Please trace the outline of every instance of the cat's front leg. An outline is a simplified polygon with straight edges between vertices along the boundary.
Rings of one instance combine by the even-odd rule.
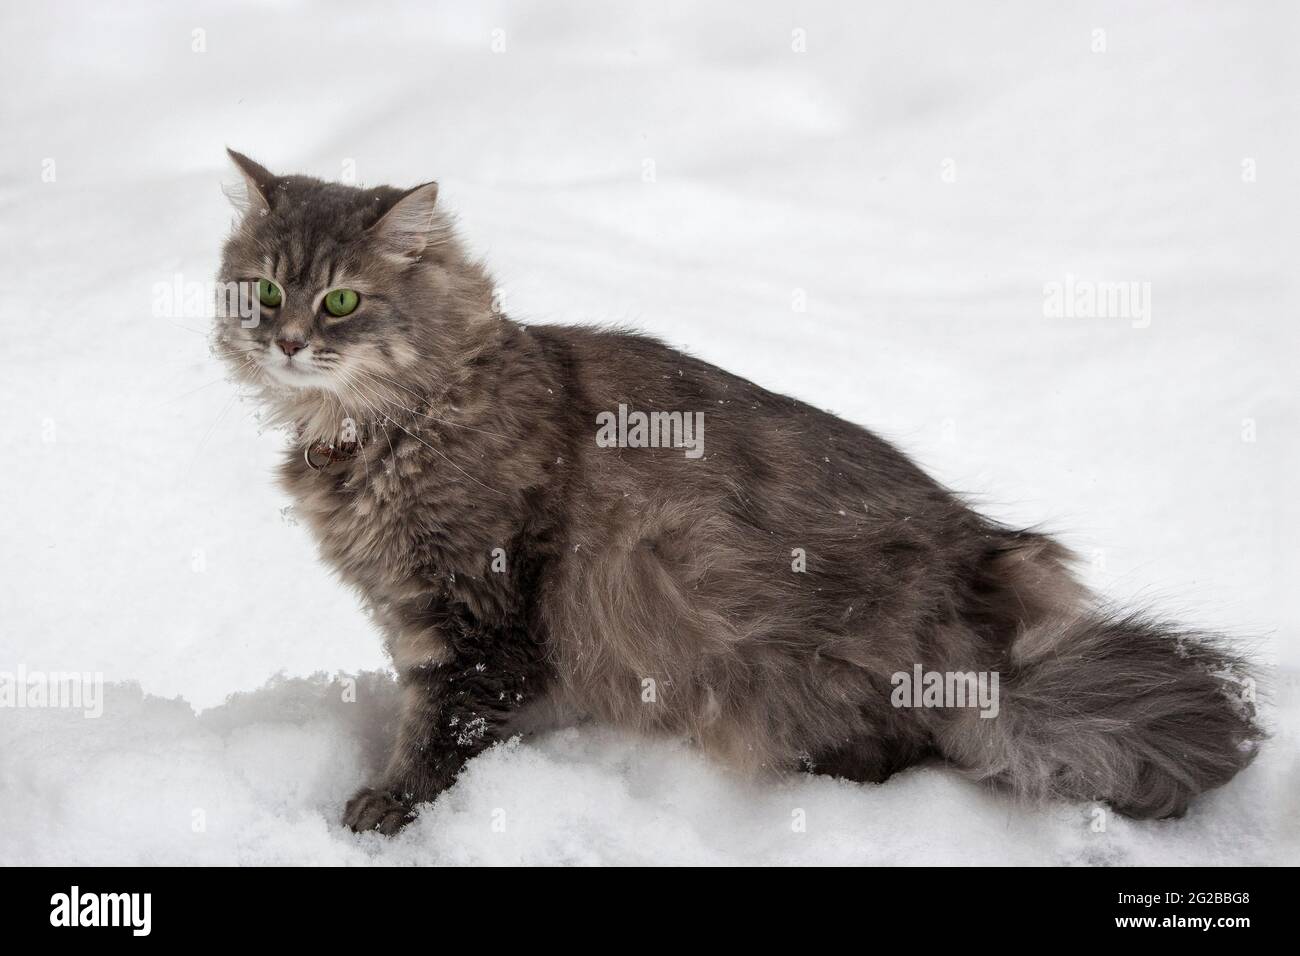
[[[502,653],[483,654],[483,645],[475,643],[471,654],[458,655],[446,664],[408,669],[401,674],[402,710],[396,746],[385,771],[377,782],[359,791],[346,805],[342,822],[356,832],[377,830],[385,834],[394,834],[414,818],[416,806],[433,799],[453,782],[466,761],[500,739],[509,717],[520,705],[540,691],[543,677],[537,656],[517,645]]]

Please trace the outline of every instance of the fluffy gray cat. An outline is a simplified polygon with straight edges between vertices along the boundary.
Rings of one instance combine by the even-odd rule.
[[[1214,637],[1103,609],[1069,572],[1070,553],[1047,536],[1002,526],[974,512],[874,433],[744,380],[641,335],[579,327],[525,326],[498,313],[486,270],[466,256],[437,200],[437,185],[359,189],[300,176],[279,177],[232,151],[246,184],[242,217],[225,246],[220,279],[258,290],[260,322],[219,319],[215,340],[237,375],[296,436],[279,476],[318,539],[323,558],[365,598],[384,634],[404,692],[400,729],[386,770],[348,802],[343,819],[350,828],[392,833],[453,782],[465,761],[497,740],[554,723],[590,720],[691,740],[726,764],[749,772],[810,770],[869,782],[930,757],[1025,796],[1105,801],[1133,817],[1178,816],[1196,794],[1226,782],[1251,759],[1260,735],[1238,663]],[[979,683],[981,709],[952,696]]]

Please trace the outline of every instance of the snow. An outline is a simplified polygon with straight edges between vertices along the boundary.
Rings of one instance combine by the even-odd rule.
[[[1300,861],[1300,669],[1295,354],[1296,11],[1288,4],[750,4],[468,4],[374,9],[343,4],[171,4],[6,6],[6,148],[0,156],[0,408],[5,547],[0,554],[0,668],[103,673],[104,716],[92,720],[71,709],[0,709],[0,863],[1228,863]],[[993,516],[1058,531],[1087,558],[1087,579],[1113,597],[1244,636],[1266,664],[1275,737],[1249,771],[1174,823],[1098,822],[1090,806],[1018,807],[936,767],[911,771],[876,787],[811,777],[771,782],[739,780],[681,745],[586,727],[496,747],[396,840],[348,834],[335,822],[383,746],[394,700],[380,645],[354,600],[329,574],[268,476],[284,437],[260,429],[207,352],[203,314],[155,314],[158,284],[209,280],[231,213],[221,192],[227,143],[276,170],[408,185],[433,179],[500,281],[507,310],[526,321],[631,322],[738,373],[879,430]],[[1152,318],[1046,318],[1044,288],[1069,279],[1150,283]]]
[[[1295,845],[1276,845],[1287,803],[1296,811],[1294,791],[1284,794],[1277,755],[1265,755],[1230,787],[1207,795],[1183,821],[1135,823],[1088,806],[1021,807],[953,774],[930,768],[908,771],[876,787],[819,777],[767,782],[736,778],[680,743],[640,739],[604,729],[568,729],[534,741],[501,743],[470,763],[459,782],[396,838],[349,834],[334,821],[382,743],[395,703],[394,683],[384,674],[358,676],[354,703],[344,702],[351,685],[323,677],[283,678],[196,715],[184,702],[143,695],[134,684],[109,685],[105,717],[92,721],[65,710],[19,710],[0,727],[0,752],[4,753],[5,811],[0,820],[5,863],[80,864],[686,864],[1006,864],[1127,863],[1156,864],[1294,862]],[[1291,731],[1274,745],[1294,751],[1297,741]]]

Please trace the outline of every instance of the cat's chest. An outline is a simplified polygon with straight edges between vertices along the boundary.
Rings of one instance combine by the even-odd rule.
[[[322,557],[348,580],[372,596],[390,600],[408,598],[461,575],[474,574],[487,565],[491,549],[484,541],[493,536],[483,523],[480,509],[444,474],[419,462],[371,451],[355,459],[312,469],[300,458],[287,462],[281,473],[282,483],[295,500],[295,511],[316,536]]]

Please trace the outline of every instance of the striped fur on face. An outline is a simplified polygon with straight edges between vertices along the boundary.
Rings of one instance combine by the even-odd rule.
[[[367,419],[378,419],[406,396],[446,387],[473,346],[471,326],[490,312],[492,290],[483,271],[465,258],[437,204],[435,183],[405,191],[387,187],[362,190],[301,177],[275,177],[247,158],[234,154],[245,183],[234,199],[243,214],[224,251],[219,281],[251,285],[264,278],[282,290],[282,302],[274,308],[261,307],[256,325],[232,317],[218,324],[215,337],[216,350],[232,361],[238,380],[263,395],[278,420],[298,426],[306,424],[317,441],[334,440],[348,409]],[[337,318],[324,309],[324,295],[342,287],[359,294],[359,305],[352,314]],[[288,356],[278,342],[302,343],[301,349]]]

